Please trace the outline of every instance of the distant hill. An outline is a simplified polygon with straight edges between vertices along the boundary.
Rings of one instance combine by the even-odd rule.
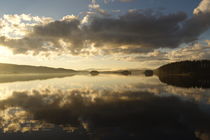
[[[210,76],[210,60],[198,60],[196,61],[183,61],[171,63],[164,65],[155,70],[155,74],[161,76],[175,75],[184,76],[195,76],[206,75]]]
[[[59,68],[55,68],[40,66],[36,66],[22,65],[8,64],[0,63],[0,74],[16,74],[33,73],[43,73],[41,74],[47,73],[45,74],[54,73],[72,73],[77,71],[70,69]]]

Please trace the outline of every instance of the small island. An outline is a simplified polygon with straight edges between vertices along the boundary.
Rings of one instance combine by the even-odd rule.
[[[149,76],[147,77],[152,76],[153,76],[153,70],[145,70],[144,72],[145,76]]]
[[[120,74],[125,75],[131,75],[131,71],[125,70],[120,72],[122,73]]]
[[[92,71],[89,73],[93,76],[95,76],[99,74],[99,72],[95,70],[93,71]]]

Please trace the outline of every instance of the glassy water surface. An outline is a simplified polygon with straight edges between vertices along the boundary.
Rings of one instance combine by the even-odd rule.
[[[0,80],[0,139],[8,140],[19,139],[56,139],[99,140],[136,139],[151,140],[155,139],[166,140],[198,140],[196,139],[206,140],[210,139],[210,88],[205,88],[176,86],[161,82],[157,76],[147,77],[143,75],[127,76],[119,75],[104,74],[96,76],[84,75],[75,75],[64,77],[28,78],[21,78],[9,80]]]

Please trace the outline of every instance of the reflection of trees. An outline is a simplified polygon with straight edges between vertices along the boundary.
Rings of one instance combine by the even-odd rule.
[[[195,133],[197,134],[210,132],[210,115],[207,113],[202,111],[198,105],[192,101],[187,101],[181,100],[175,97],[159,97],[147,92],[134,92],[112,93],[107,93],[110,97],[96,97],[92,98],[88,96],[89,92],[83,91],[70,91],[64,93],[60,91],[51,91],[48,90],[44,91],[34,91],[33,93],[27,92],[16,92],[10,97],[4,100],[0,101],[0,107],[2,111],[10,107],[18,107],[32,115],[31,120],[36,120],[39,122],[45,122],[45,124],[50,124],[75,127],[79,129],[79,128],[83,127],[91,138],[104,139],[165,139],[175,140],[180,139],[189,140],[196,139]],[[1,124],[5,124],[5,121],[11,122],[9,120],[0,120]],[[56,92],[53,94],[50,92]]]
[[[210,88],[210,76],[184,76],[174,75],[170,75],[166,76],[160,75],[159,78],[161,82],[166,83],[170,85],[173,85],[179,87],[184,87],[188,88],[192,87],[197,88],[195,87],[202,88]]]

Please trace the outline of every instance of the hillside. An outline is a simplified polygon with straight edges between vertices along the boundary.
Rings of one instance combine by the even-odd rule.
[[[210,60],[199,60],[197,61],[183,61],[171,63],[164,65],[155,70],[155,74],[161,76],[173,75],[186,76],[195,76],[206,75],[210,75]]]
[[[47,73],[45,74],[54,73],[72,73],[77,71],[71,69],[55,68],[46,67],[40,66],[36,66],[22,65],[8,64],[0,63],[0,74],[17,74],[34,73]]]

